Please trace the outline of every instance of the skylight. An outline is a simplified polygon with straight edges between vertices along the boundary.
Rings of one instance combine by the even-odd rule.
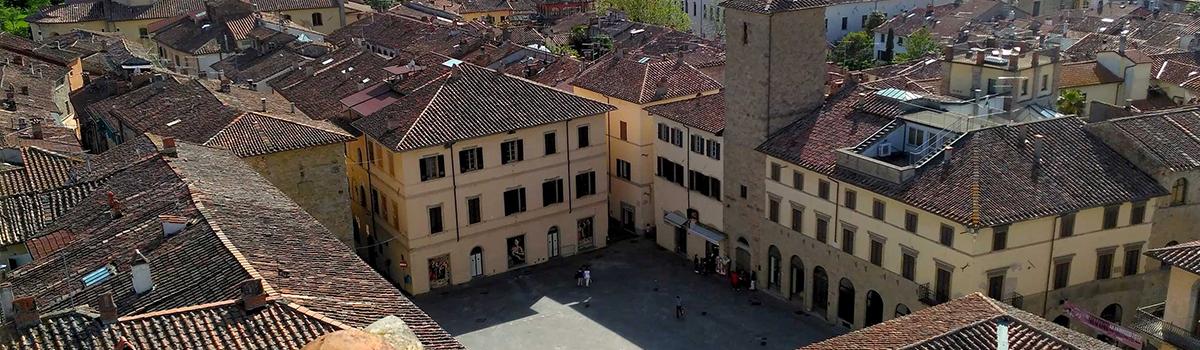
[[[638,60],[638,63],[644,64],[648,62],[650,59],[650,57],[642,57],[642,58]]]
[[[110,265],[107,265],[87,274],[81,279],[84,287],[90,287],[105,281],[110,278],[111,278],[114,272],[114,268]]]
[[[327,65],[333,62],[334,60],[332,57],[321,62],[322,65]]]
[[[442,63],[443,66],[449,67],[453,67],[463,63],[463,61],[456,59],[450,59]]]

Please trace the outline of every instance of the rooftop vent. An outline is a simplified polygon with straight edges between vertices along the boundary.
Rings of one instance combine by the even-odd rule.
[[[140,295],[148,292],[152,290],[154,286],[150,266],[148,260],[139,250],[135,250],[135,255],[134,259],[131,263],[131,275],[134,292]]]

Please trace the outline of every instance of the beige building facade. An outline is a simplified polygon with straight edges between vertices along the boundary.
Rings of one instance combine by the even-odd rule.
[[[455,142],[447,147],[437,146],[402,152],[391,152],[374,140],[364,136],[350,144],[347,160],[352,186],[355,190],[353,207],[359,232],[376,232],[374,239],[362,243],[369,249],[377,249],[387,269],[385,275],[396,279],[406,291],[416,294],[544,262],[548,260],[606,246],[608,225],[605,214],[609,189],[604,179],[607,154],[603,140],[605,115],[595,115],[563,122]],[[521,161],[502,164],[501,143],[522,140],[524,157]],[[437,159],[444,166],[439,177],[422,179],[420,163],[424,159]],[[464,172],[460,164],[463,155],[474,154],[473,150],[481,150],[483,168]],[[505,200],[519,192],[519,211]],[[523,257],[514,254],[514,242]],[[553,146],[545,144],[552,138]]]
[[[656,172],[653,182],[655,224],[657,228],[656,241],[662,247],[688,258],[729,255],[721,247],[728,247],[728,240],[724,233],[723,206],[721,196],[723,169],[721,145],[723,140],[720,136],[663,116],[652,115],[658,131],[654,144],[656,159]],[[618,171],[625,169],[619,166]]]

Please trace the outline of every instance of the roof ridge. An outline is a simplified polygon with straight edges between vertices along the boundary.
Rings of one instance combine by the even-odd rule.
[[[633,101],[640,104],[644,98],[646,91],[646,86],[650,69],[650,64],[639,64],[642,68],[642,79],[638,93],[637,97],[639,101]]]
[[[185,306],[151,312],[130,316],[119,317],[118,322],[138,321],[144,319],[168,315],[193,311],[237,304],[238,299],[232,299],[202,304]]]
[[[419,86],[413,89],[412,92],[418,91],[437,81],[444,81],[438,86],[437,90],[417,115],[417,118],[413,122],[408,125],[408,130],[405,131],[398,142],[396,143],[395,148],[400,148],[399,145],[404,144],[411,132],[424,118],[425,114],[444,89],[447,84],[451,83],[448,75],[456,74],[457,66],[457,64],[454,68]],[[394,130],[389,130],[389,132],[397,132]],[[462,74],[460,71],[457,74]]]
[[[342,329],[355,329],[354,327],[315,311],[285,298],[278,299],[278,304],[290,308],[295,311]]]
[[[237,262],[246,272],[251,277],[262,281],[264,292],[269,296],[273,296],[278,294],[270,284],[257,270],[248,259],[232,242],[218,223],[210,208],[205,204],[206,198],[205,192],[195,186],[195,181],[192,181],[176,167],[172,166],[171,162],[167,162],[168,167],[176,174],[186,186],[190,193],[189,199],[220,241],[223,246],[232,254]],[[198,147],[207,147],[200,144]]]
[[[302,122],[298,120],[280,117],[275,115],[261,113],[254,111],[249,111],[245,113],[256,116],[267,118],[304,127],[335,134],[347,136],[353,136],[336,127],[332,128],[327,128]],[[317,121],[310,118],[309,121]]]
[[[220,136],[224,134],[228,130],[229,126],[236,123],[246,116],[249,112],[242,112],[242,113],[225,125],[219,130],[215,133],[209,138],[203,142],[204,145],[208,145]]]

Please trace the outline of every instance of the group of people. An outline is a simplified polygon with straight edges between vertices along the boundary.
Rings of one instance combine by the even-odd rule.
[[[731,286],[734,290],[740,290],[745,289],[751,291],[756,291],[756,272],[752,271],[748,272],[744,270],[734,270],[728,274]]]
[[[697,253],[693,258],[694,272],[698,274],[705,275],[716,273],[720,274],[723,271],[730,271],[728,275],[731,285],[734,290],[756,290],[756,272],[752,271],[739,270],[735,270],[727,266],[720,266],[729,263],[720,261],[721,259],[715,256],[699,257]]]
[[[590,287],[591,278],[591,274],[590,265],[584,265],[579,268],[575,274],[575,277],[577,281],[577,286]]]
[[[718,258],[714,256],[707,256],[702,258],[695,254],[693,260],[694,266],[694,270],[696,274],[706,275],[710,274],[717,273],[718,265]]]

